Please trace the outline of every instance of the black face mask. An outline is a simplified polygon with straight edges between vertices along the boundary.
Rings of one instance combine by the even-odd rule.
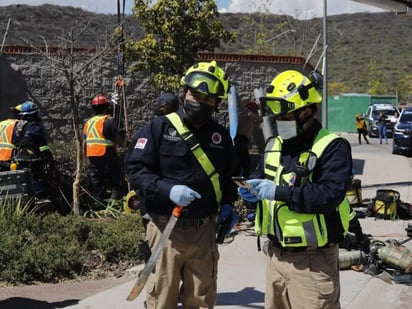
[[[190,123],[194,125],[202,125],[208,121],[211,117],[214,107],[211,106],[207,104],[203,104],[198,102],[189,100],[185,100],[184,103],[184,108],[185,114],[184,118]]]

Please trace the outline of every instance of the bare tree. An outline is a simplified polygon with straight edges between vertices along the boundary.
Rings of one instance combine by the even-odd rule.
[[[84,48],[84,49],[76,47],[85,31],[88,29],[90,21],[89,22],[80,24],[75,22],[69,31],[60,36],[57,47],[50,47],[45,39],[43,48],[36,48],[38,54],[46,58],[56,73],[56,83],[60,84],[65,95],[65,100],[70,107],[71,120],[74,133],[74,138],[76,157],[75,173],[73,184],[73,212],[76,216],[80,214],[80,198],[81,182],[84,177],[85,161],[82,130],[81,129],[83,124],[79,116],[79,105],[84,99],[85,94],[84,92],[85,86],[89,83],[96,68],[100,68],[104,57],[113,47],[110,36],[105,37],[103,44],[98,46],[94,49]]]

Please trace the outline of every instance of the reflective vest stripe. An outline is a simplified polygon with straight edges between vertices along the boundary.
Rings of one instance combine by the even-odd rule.
[[[220,187],[219,176],[214,167],[212,163],[204,151],[200,146],[198,142],[194,138],[193,133],[185,126],[180,117],[177,113],[172,113],[165,115],[185,141],[201,166],[206,173],[209,177],[212,183],[214,190],[216,198],[217,204],[220,205],[222,197],[222,192]]]
[[[1,122],[0,123],[0,161],[7,161],[11,160],[13,149],[15,149],[15,147],[12,143],[13,132],[16,124],[17,124],[18,120],[16,119],[7,119]]]
[[[106,139],[103,134],[104,121],[110,116],[108,115],[96,115],[88,120],[84,128],[84,132],[86,145],[86,157],[100,156],[104,155],[107,147],[113,147],[114,145],[113,141]]]
[[[39,147],[40,152],[46,151],[50,149],[48,145],[44,145],[44,146]]]

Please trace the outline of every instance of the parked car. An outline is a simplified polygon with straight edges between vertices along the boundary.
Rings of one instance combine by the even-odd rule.
[[[397,154],[412,155],[412,107],[405,107],[402,111],[396,123],[394,128],[392,153]]]
[[[371,137],[379,137],[377,122],[378,124],[379,113],[384,112],[387,117],[387,136],[392,138],[394,125],[397,119],[395,113],[399,116],[399,111],[397,107],[391,104],[387,103],[375,103],[369,105],[367,111],[365,115],[365,119],[367,124],[368,134]]]

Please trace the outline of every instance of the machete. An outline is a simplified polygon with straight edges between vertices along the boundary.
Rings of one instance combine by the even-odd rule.
[[[154,248],[150,257],[141,273],[139,275],[138,279],[129,293],[127,300],[130,301],[134,300],[142,291],[148,279],[150,274],[153,270],[155,266],[156,262],[160,256],[173,229],[177,221],[180,216],[183,206],[176,205],[172,213],[159,241]]]

